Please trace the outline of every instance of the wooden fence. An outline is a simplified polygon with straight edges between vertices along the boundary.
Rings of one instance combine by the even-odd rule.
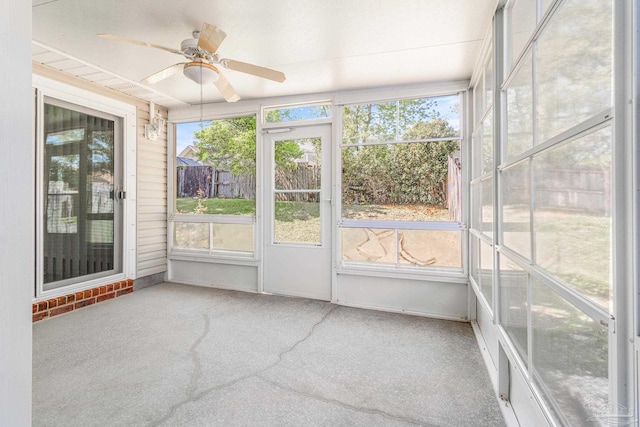
[[[227,171],[216,169],[210,166],[178,166],[177,171],[177,197],[199,197],[198,191],[202,189],[202,197],[209,198],[232,198],[251,199],[255,198],[255,177],[247,174],[234,175]],[[321,188],[321,166],[305,163],[298,163],[295,170],[276,170],[275,177],[276,190],[316,190]],[[459,157],[450,157],[449,158],[447,181],[447,205],[451,221],[461,221],[462,213],[462,181],[461,166]],[[280,193],[276,193],[276,199],[282,201],[303,201],[318,202],[318,194],[313,192],[305,193]]]
[[[536,209],[548,209],[594,215],[611,216],[611,176],[610,169],[594,167],[579,167],[573,166],[565,169],[556,167],[544,168],[536,172],[535,182],[537,183],[534,194]]]
[[[503,193],[508,196],[509,204],[516,205],[529,205],[531,201],[531,191],[533,191],[534,204],[536,209],[593,215],[609,216],[611,212],[611,195],[612,187],[610,169],[586,166],[562,168],[553,166],[535,170],[534,187],[530,188],[529,170],[525,169],[514,172],[510,172],[509,179],[504,181],[503,188]]]
[[[610,215],[611,181],[610,171],[606,169],[582,167],[564,168],[548,168],[540,171],[536,177],[535,199],[537,208],[573,211],[580,211],[587,214]],[[247,174],[234,175],[227,171],[218,170],[210,166],[179,166],[177,170],[177,197],[198,197],[198,189],[203,191],[203,197],[212,198],[217,197],[251,199],[255,199],[255,177]],[[310,190],[319,189],[321,181],[320,166],[300,162],[294,171],[281,170],[276,173],[276,190]],[[459,156],[449,156],[447,179],[447,205],[450,221],[462,222],[462,167]],[[505,184],[504,192],[510,195],[511,203],[529,204],[530,199],[527,176],[512,176]],[[277,200],[317,202],[318,193],[276,193]]]
[[[181,198],[188,197],[199,197],[198,190],[203,192],[202,197],[209,198],[230,198],[255,199],[255,176],[247,174],[235,175],[228,171],[220,170],[210,166],[181,166],[177,168],[177,197]]]
[[[275,178],[276,200],[281,201],[315,202],[319,202],[319,194],[314,192],[308,193],[278,193],[277,190],[317,190],[321,188],[321,167],[315,164],[303,163],[298,163],[295,169],[291,170],[281,169],[277,169],[275,173]]]
[[[209,198],[230,198],[255,199],[255,176],[247,174],[235,175],[227,171],[216,169],[210,166],[178,166],[177,171],[177,197],[181,198],[188,197],[199,197],[198,190],[202,191],[202,197]],[[306,163],[298,163],[295,170],[277,170],[275,176],[276,190],[320,190],[321,180],[320,166]],[[318,201],[317,193],[277,193],[278,200],[289,201]]]

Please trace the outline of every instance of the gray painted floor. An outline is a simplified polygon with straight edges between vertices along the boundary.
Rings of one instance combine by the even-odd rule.
[[[421,425],[434,426],[482,426],[505,425],[469,324],[343,307],[317,301],[234,292],[164,283],[103,303],[33,324],[33,426],[383,426]]]

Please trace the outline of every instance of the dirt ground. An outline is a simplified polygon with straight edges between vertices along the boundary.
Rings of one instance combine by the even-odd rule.
[[[413,230],[376,229],[362,228],[342,228],[342,259],[352,261],[359,261],[394,264],[420,266],[461,267],[461,233],[456,231]]]
[[[343,219],[387,220],[408,221],[449,221],[449,213],[447,209],[436,205],[345,205],[342,210],[342,214]]]

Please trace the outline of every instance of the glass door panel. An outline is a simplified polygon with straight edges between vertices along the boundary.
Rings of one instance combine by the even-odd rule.
[[[308,244],[321,245],[321,239],[320,206],[318,192],[297,192],[295,193],[276,193],[275,198],[274,233],[274,243],[285,243]]]
[[[118,232],[120,209],[114,198],[119,177],[115,160],[115,150],[118,124],[116,118],[103,118],[52,103],[44,103],[44,133],[43,205],[42,235],[43,239],[42,270],[42,280],[45,291],[92,278],[120,272]]]
[[[273,159],[274,175],[274,184],[273,188],[274,198],[274,243],[289,243],[321,245],[321,218],[320,199],[322,188],[321,182],[322,172],[322,137],[296,139],[274,141]]]

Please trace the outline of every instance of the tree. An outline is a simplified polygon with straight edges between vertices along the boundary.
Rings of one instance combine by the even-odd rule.
[[[458,148],[457,140],[428,142],[382,144],[378,145],[362,145],[368,142],[379,142],[412,141],[453,136],[457,133],[437,111],[437,101],[430,99],[414,99],[381,104],[368,104],[345,107],[343,111],[343,140],[345,144],[354,144],[350,147],[344,147],[342,153],[343,175],[343,199],[347,204],[418,203],[446,204],[447,157]]]
[[[447,192],[448,156],[459,148],[457,140],[446,140],[421,143],[401,144],[394,145],[392,150],[390,150],[388,167],[393,185],[393,198],[404,203],[415,203],[446,204]],[[404,140],[415,140],[446,137],[451,135],[453,131],[446,120],[439,118],[435,118],[428,122],[416,122],[413,126],[404,136]]]
[[[91,134],[91,141],[89,144],[88,160],[94,172],[99,171],[104,175],[113,174],[114,136],[114,132],[110,125],[107,130],[94,130]]]
[[[248,116],[233,119],[215,120],[207,127],[195,132],[196,144],[199,150],[198,155],[199,160],[210,164],[219,169],[227,170],[236,175],[247,173],[255,176],[256,166],[256,117]]]
[[[353,144],[367,142],[374,142],[395,141],[417,122],[424,121],[437,116],[436,108],[436,101],[428,98],[422,99],[411,99],[378,104],[365,104],[343,107],[343,141],[347,144]]]
[[[244,174],[255,175],[256,171],[256,118],[251,116],[231,119],[215,120],[207,127],[195,132],[196,144],[199,150],[198,155],[199,160],[210,164],[216,168],[229,171],[236,176]],[[295,166],[294,160],[302,156],[303,152],[295,141],[283,141],[275,145],[275,161],[278,166],[285,169],[290,169]]]
[[[387,156],[390,149],[385,145],[371,145],[365,146],[344,148],[342,152],[342,165],[343,169],[342,178],[343,200],[349,203],[361,204],[386,203],[391,185]]]

